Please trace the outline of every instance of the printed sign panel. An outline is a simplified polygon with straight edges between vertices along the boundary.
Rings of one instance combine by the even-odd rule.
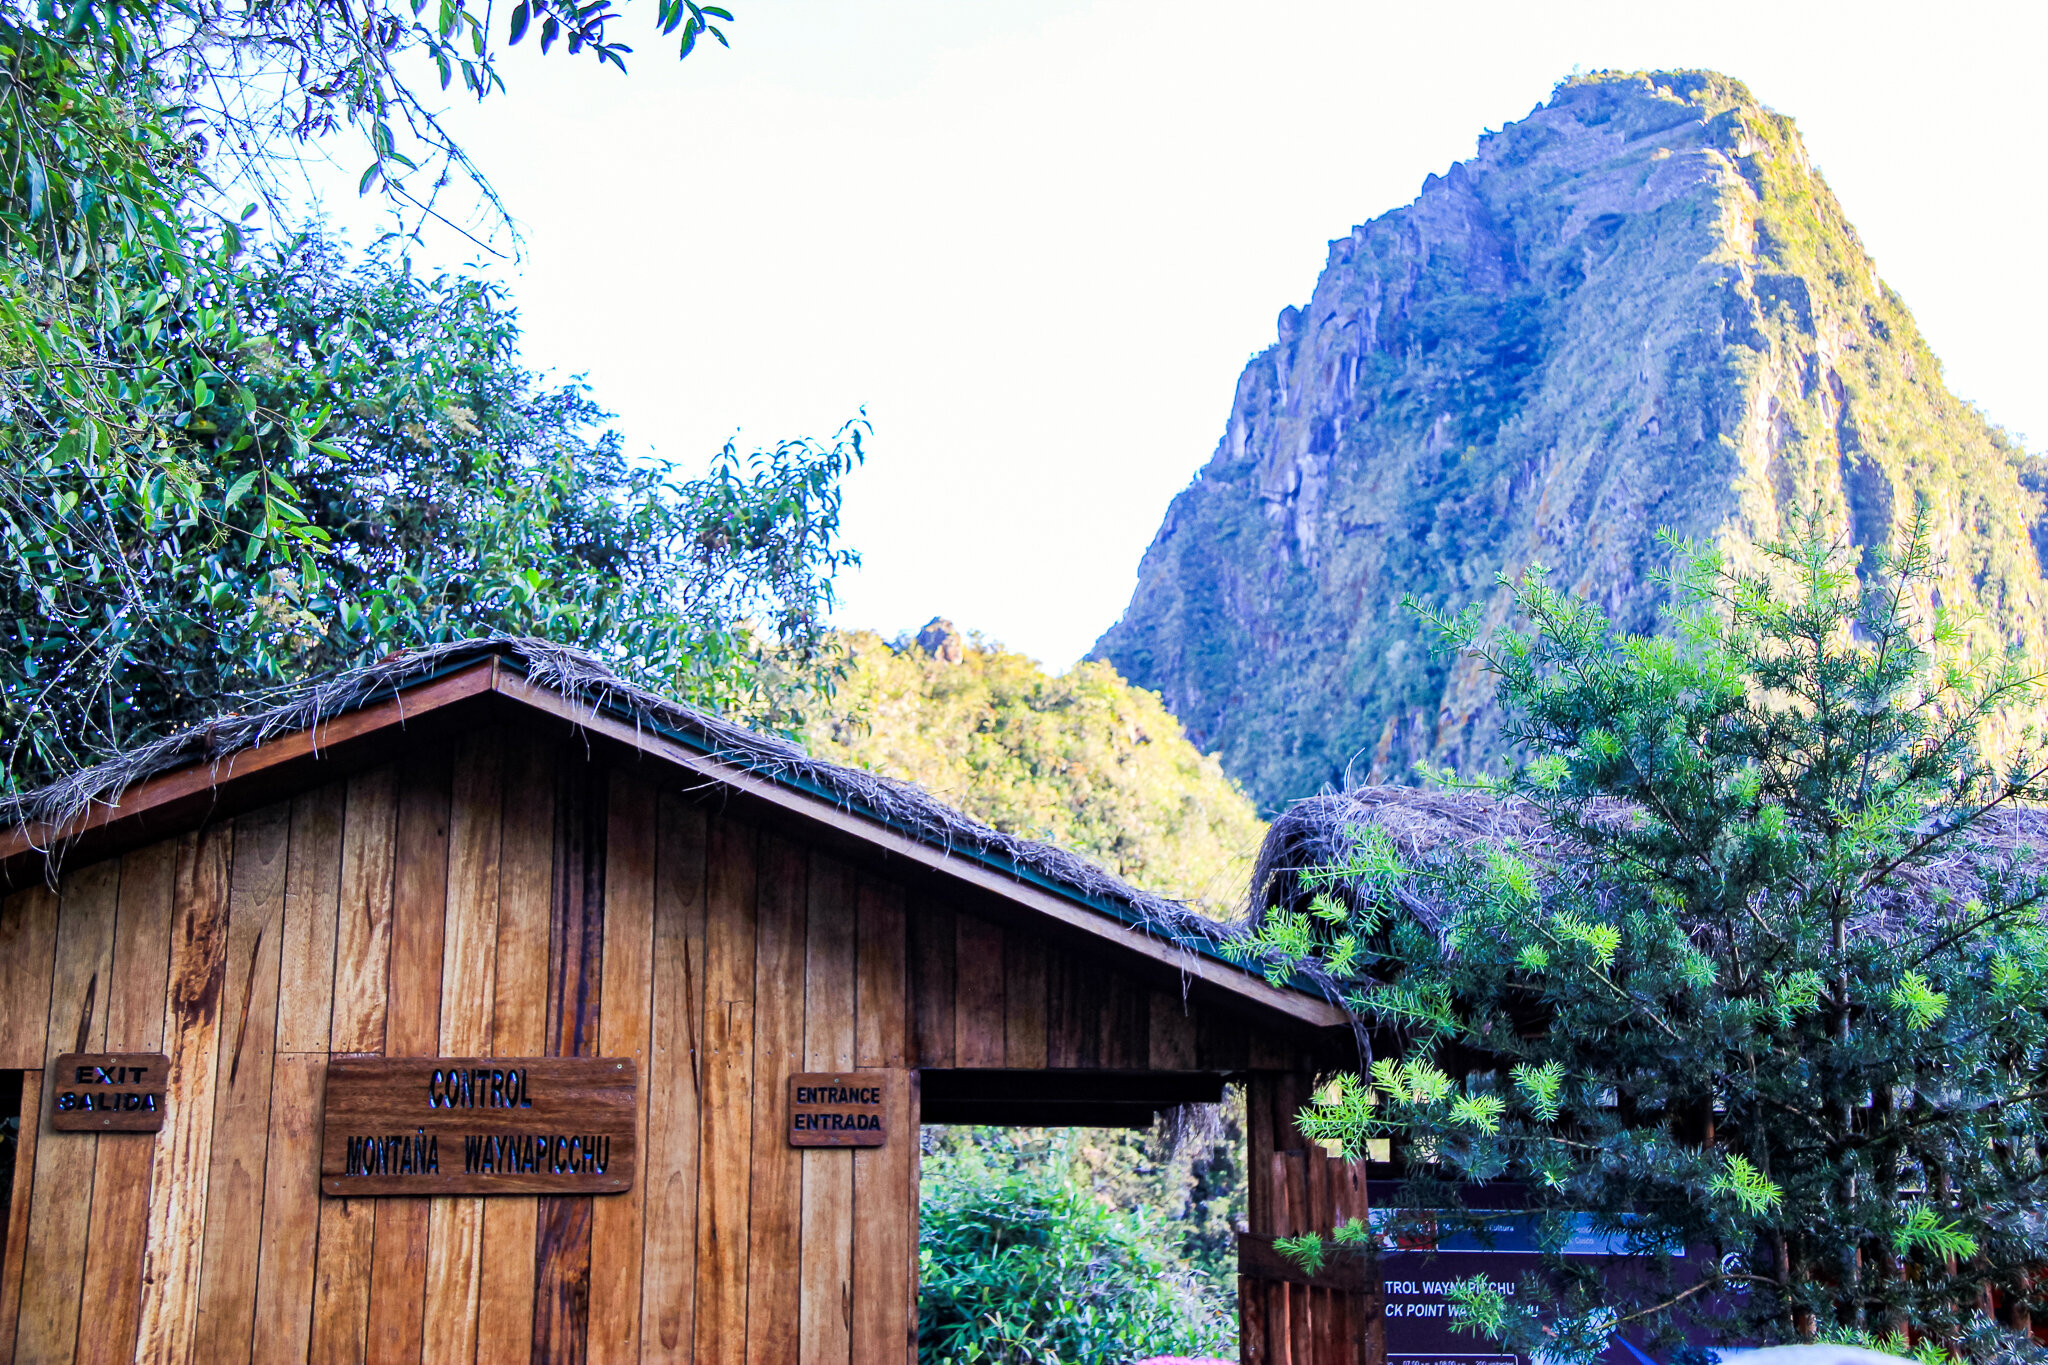
[[[156,1132],[164,1124],[169,1058],[159,1053],[62,1054],[51,1064],[47,1085],[51,1096],[50,1119],[53,1130],[61,1132]]]
[[[341,1197],[521,1194],[577,1195],[618,1193],[631,1188],[635,1169],[637,1066],[632,1058],[420,1058],[336,1057],[327,1066],[320,1189]]]
[[[889,1073],[880,1070],[860,1070],[835,1073],[800,1074],[789,1077],[789,1144],[796,1147],[881,1147],[887,1140],[885,1104]]]

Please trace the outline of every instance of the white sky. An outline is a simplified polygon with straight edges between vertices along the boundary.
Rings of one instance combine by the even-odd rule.
[[[535,367],[589,376],[633,449],[697,463],[737,428],[748,443],[829,432],[864,404],[876,429],[867,467],[849,484],[845,533],[866,564],[843,581],[842,623],[894,633],[940,613],[1063,667],[1119,615],[1164,508],[1215,448],[1243,362],[1272,339],[1277,311],[1307,299],[1331,238],[1414,197],[1424,177],[1471,153],[1479,132],[1523,116],[1572,68],[1713,67],[1737,76],[1798,126],[1887,279],[1914,310],[1957,391],[2013,431],[2048,439],[2040,108],[2034,94],[2048,41],[2048,5],[1976,3],[1421,3],[1177,0],[733,0],[732,51],[707,48],[679,65],[639,0],[617,33],[638,49],[629,78],[558,50],[543,62],[522,47],[506,68],[511,93],[454,120],[525,229],[526,253],[511,274]],[[353,164],[329,208],[362,240]]]

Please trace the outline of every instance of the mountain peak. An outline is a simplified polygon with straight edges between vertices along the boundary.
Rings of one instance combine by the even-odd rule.
[[[1474,156],[1427,180],[1417,199],[1336,239],[1310,301],[1280,313],[1275,341],[1245,367],[1218,450],[1172,506],[1144,561],[1130,608],[1096,648],[1134,682],[1159,690],[1194,738],[1268,806],[1355,779],[1401,780],[1420,759],[1473,769],[1500,756],[1491,684],[1469,661],[1446,659],[1404,599],[1452,612],[1476,601],[1497,622],[1507,602],[1495,579],[1540,563],[1631,631],[1662,625],[1658,528],[1722,545],[1738,561],[1783,529],[1787,512],[1818,500],[1849,541],[1880,546],[1924,496],[1948,567],[1943,599],[1978,611],[1977,644],[2041,647],[2047,595],[2032,538],[2041,508],[2029,462],[1943,384],[1939,365],[1810,160],[1794,126],[1725,74],[1678,71],[1573,76],[1527,117],[1483,137]]]

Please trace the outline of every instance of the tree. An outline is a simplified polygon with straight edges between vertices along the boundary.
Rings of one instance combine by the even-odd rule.
[[[1531,571],[1515,588],[1527,629],[1484,639],[1476,614],[1436,622],[1452,646],[1473,651],[1494,675],[1520,758],[1484,791],[1532,805],[1573,852],[1536,860],[1504,840],[1409,860],[1375,829],[1352,830],[1345,857],[1300,871],[1254,945],[1277,955],[1275,972],[1311,956],[1347,978],[1379,1051],[1365,1075],[1333,1078],[1303,1117],[1304,1130],[1358,1154],[1370,1134],[1401,1138],[1408,1172],[1394,1223],[1460,1225],[1457,1194],[1475,1182],[1521,1182],[1545,1267],[1512,1301],[1474,1281],[1459,1293],[1467,1328],[1555,1359],[1591,1359],[1619,1324],[1670,1348],[1683,1341],[1794,1341],[1828,1334],[1916,1340],[1981,1358],[2024,1348],[2036,1272],[2047,1263],[2048,960],[2041,833],[2018,805],[2048,796],[2048,767],[2024,745],[1995,766],[1978,749],[1979,730],[2038,687],[2022,660],[1955,658],[1956,626],[1922,588],[1930,563],[1924,515],[1859,578],[1850,547],[1828,539],[1817,511],[1753,572],[1679,545],[1677,639],[1616,638],[1598,612]],[[1640,1254],[1622,1279],[1563,1256],[1564,1239],[1583,1216]],[[1352,1226],[1336,1239],[1365,1250],[1373,1233]]]
[[[89,2],[31,13],[0,2],[0,556],[1,793],[191,721],[276,684],[456,634],[540,633],[597,650],[634,677],[682,698],[787,727],[789,698],[832,679],[821,633],[835,571],[854,560],[837,542],[840,479],[861,458],[861,421],[828,442],[792,441],[746,456],[729,447],[698,480],[659,464],[628,463],[580,387],[547,387],[517,364],[518,322],[500,289],[453,275],[419,278],[405,259],[379,254],[356,269],[316,233],[252,250],[241,218],[221,213],[223,166],[262,191],[283,157],[275,136],[315,137],[344,113],[368,119],[379,165],[411,164],[383,123],[393,60],[409,41],[390,16],[337,3],[149,5]],[[256,127],[257,105],[303,87],[299,122]],[[570,46],[601,40],[607,6],[580,7]],[[696,26],[722,12],[663,2],[664,23]],[[441,10],[439,35],[481,32],[457,3]],[[520,5],[550,33],[561,16]]]
[[[158,442],[139,450],[116,438],[105,449],[63,430],[61,405],[19,405],[4,432],[0,610],[12,623],[0,660],[8,786],[22,788],[89,757],[203,718],[251,694],[416,644],[493,633],[534,634],[596,650],[638,680],[669,694],[772,725],[790,725],[789,694],[823,678],[832,575],[855,558],[837,543],[840,479],[859,458],[864,425],[851,423],[832,443],[793,441],[745,457],[729,445],[703,477],[686,480],[665,464],[625,462],[615,436],[594,434],[603,414],[577,385],[548,388],[517,364],[517,321],[498,287],[449,274],[426,280],[381,257],[350,267],[334,245],[312,237],[209,277],[207,291],[165,290],[141,300],[113,336],[109,373]]]

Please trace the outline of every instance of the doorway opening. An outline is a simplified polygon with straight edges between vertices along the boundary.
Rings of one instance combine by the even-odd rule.
[[[1238,1352],[1237,1237],[1245,1226],[1247,1190],[1243,1091],[1218,1073],[927,1071],[922,1075],[919,1325],[920,1360],[1056,1358],[1087,1363],[1166,1357],[1235,1360]]]

